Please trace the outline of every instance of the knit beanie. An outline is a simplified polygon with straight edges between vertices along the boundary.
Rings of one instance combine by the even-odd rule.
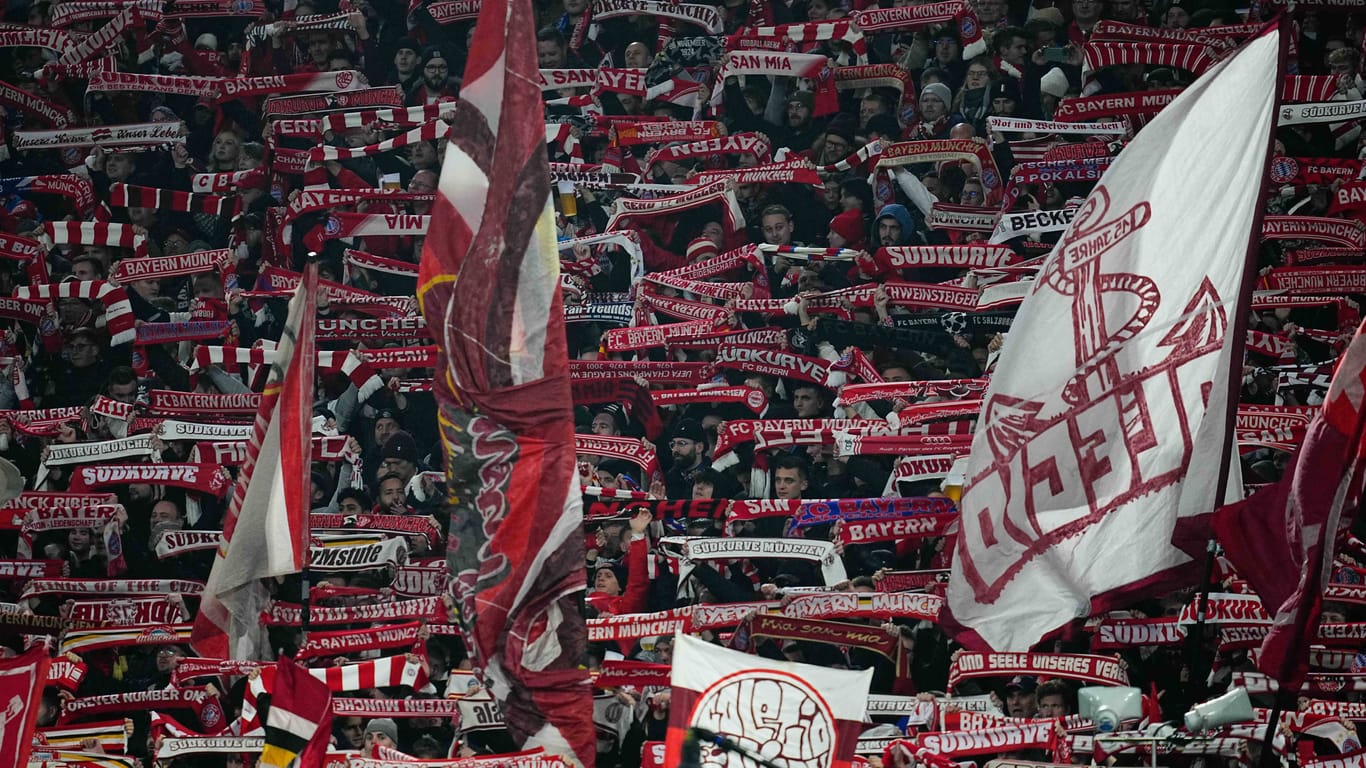
[[[844,247],[857,250],[862,249],[865,245],[866,236],[862,214],[858,209],[850,209],[842,212],[830,220],[829,230],[843,238],[846,242]]]
[[[941,100],[946,109],[952,107],[953,103],[953,97],[952,92],[948,86],[942,83],[935,82],[925,86],[921,92],[921,100],[928,93],[934,95]]]

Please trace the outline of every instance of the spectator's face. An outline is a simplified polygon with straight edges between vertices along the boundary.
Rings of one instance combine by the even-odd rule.
[[[590,424],[591,434],[602,436],[618,436],[619,432],[613,419],[610,415],[603,413],[599,413],[594,416]]]
[[[616,490],[620,488],[619,480],[619,476],[612,473],[599,470],[597,475],[599,487],[609,490]]]
[[[1131,21],[1135,19],[1137,14],[1137,5],[1135,0],[1111,0],[1109,6],[1111,14],[1115,19],[1123,21]]]
[[[973,65],[968,68],[966,74],[965,87],[972,89],[984,88],[988,86],[990,81],[990,73],[987,67],[980,65]]]
[[[824,407],[825,403],[819,392],[809,387],[797,388],[793,395],[793,406],[799,418],[808,419],[819,418]]]
[[[725,237],[725,233],[722,225],[718,222],[712,221],[706,223],[702,229],[701,236],[709,240],[720,249],[724,248]]]
[[[340,513],[347,515],[357,515],[367,513],[369,510],[363,508],[360,502],[354,497],[346,497],[339,502],[338,507]]]
[[[1189,24],[1189,15],[1187,11],[1180,7],[1173,6],[1169,8],[1164,20],[1164,27],[1170,29],[1185,29]]]
[[[375,732],[365,734],[367,745],[372,746],[376,745],[391,748],[396,748],[395,742],[386,735]]]
[[[999,115],[1013,115],[1015,111],[1016,103],[1013,99],[1004,96],[992,98],[992,114]]]
[[[157,211],[153,208],[133,206],[128,208],[128,216],[129,220],[132,224],[146,228],[150,228],[154,227],[157,221]]]
[[[827,20],[830,9],[829,3],[824,0],[811,0],[808,4],[808,21],[822,21]]]
[[[601,568],[596,572],[594,580],[594,591],[604,593],[612,596],[616,596],[620,595],[620,584],[614,572],[608,568]]]
[[[122,153],[115,153],[107,156],[105,164],[105,173],[112,181],[121,182],[126,182],[133,170],[134,166],[133,158],[130,154]]]
[[[1049,694],[1039,699],[1037,717],[1042,718],[1048,718],[1063,717],[1068,714],[1064,697],[1058,694]]]
[[[969,182],[965,184],[961,194],[961,203],[965,205],[980,206],[984,205],[985,201],[982,186],[978,183]]]
[[[782,214],[770,214],[763,217],[761,224],[765,240],[768,244],[779,245],[791,245],[792,227],[790,218]]]
[[[1084,23],[1092,22],[1098,20],[1100,16],[1102,8],[1100,0],[1073,0],[1072,6],[1074,18],[1079,22]]]
[[[71,367],[79,369],[85,368],[95,365],[99,359],[99,350],[98,345],[85,336],[78,336],[69,341],[65,347]]]
[[[994,25],[1003,18],[1007,4],[1006,0],[980,0],[977,4],[977,13],[979,21],[984,25]]]
[[[434,89],[439,89],[445,86],[449,73],[449,66],[445,59],[440,57],[434,57],[425,64],[423,70],[424,81],[429,88]]]
[[[233,134],[225,132],[215,137],[212,146],[213,159],[220,165],[230,165],[235,167],[240,150],[240,140]]]
[[[162,674],[168,674],[174,670],[178,663],[179,659],[185,656],[178,649],[172,648],[162,648],[158,650],[156,657],[156,664],[158,672]]]
[[[410,161],[414,167],[420,170],[432,170],[437,166],[438,162],[436,149],[431,143],[424,141],[411,146],[409,153]],[[434,191],[436,187],[433,183],[432,188],[426,191]]]
[[[702,448],[702,444],[696,441],[684,438],[673,438],[670,442],[670,448],[672,456],[675,461],[686,465],[690,465],[700,456]]]
[[[886,110],[884,103],[879,99],[866,98],[861,100],[859,114],[860,122],[865,125],[873,117],[884,113]]]
[[[326,65],[332,51],[332,45],[327,35],[320,34],[311,36],[308,41],[307,49],[310,60],[317,66],[322,67]]]
[[[809,484],[806,480],[802,478],[800,470],[793,468],[780,468],[775,471],[775,490],[777,499],[793,500],[800,499]]]
[[[177,233],[171,233],[163,242],[163,254],[169,256],[182,254],[188,252],[188,242],[184,236]]]
[[[350,69],[351,65],[349,61],[344,57],[338,56],[330,59],[328,65],[328,70],[333,72],[344,71]]]
[[[340,728],[341,732],[351,748],[358,749],[361,747],[364,741],[364,722],[362,718],[358,717],[343,718]]]
[[[119,384],[112,384],[108,386],[109,397],[118,402],[129,404],[133,404],[136,400],[138,389],[138,385],[136,381]]]
[[[224,293],[222,285],[216,275],[209,274],[197,276],[194,282],[194,291],[195,297],[203,299],[207,298],[220,300],[224,298]]]
[[[947,106],[939,97],[932,94],[923,94],[920,103],[920,107],[922,118],[926,121],[931,122],[945,117],[947,113]]]
[[[901,224],[891,217],[885,217],[878,220],[877,224],[878,230],[879,242],[884,245],[891,245],[900,244],[902,237]]]
[[[627,46],[624,55],[624,62],[626,67],[631,68],[645,68],[649,66],[651,57],[647,48],[642,43],[636,42]]]
[[[693,500],[705,500],[714,498],[714,487],[712,483],[700,480],[693,483],[692,494]]]
[[[787,117],[789,127],[796,129],[802,129],[809,125],[812,117],[812,110],[799,101],[789,101],[787,108]]]
[[[842,160],[848,156],[851,150],[850,144],[843,137],[828,133],[825,137],[825,141],[822,153],[822,164],[833,164]]]
[[[386,509],[396,506],[401,506],[405,501],[404,486],[401,480],[392,478],[385,481],[381,485],[379,495],[379,504]]]
[[[934,41],[934,54],[936,59],[943,63],[951,63],[958,59],[958,42],[955,37],[947,36],[942,36]]]
[[[553,41],[538,41],[537,46],[538,63],[540,68],[547,69],[563,68],[565,61],[565,51],[557,42]]]
[[[85,554],[90,550],[93,540],[90,529],[84,528],[75,528],[68,531],[68,548],[73,552],[80,554]]]
[[[438,177],[433,171],[427,170],[422,170],[415,173],[409,184],[407,191],[414,194],[429,194],[436,191],[438,184]],[[429,204],[423,203],[418,203],[414,205],[426,206]]]
[[[154,505],[150,517],[150,523],[154,526],[159,523],[172,522],[179,520],[179,510],[173,502],[167,501],[162,501]]]
[[[381,461],[381,474],[393,473],[399,475],[405,482],[412,477],[415,472],[415,467],[413,463],[405,459],[393,458],[388,458]]]
[[[148,279],[146,280],[139,280],[131,282],[131,287],[144,299],[150,300],[159,296],[159,281],[154,279]]]
[[[418,58],[416,52],[409,48],[404,48],[395,53],[394,60],[395,67],[399,75],[405,78],[411,75],[417,66]]]
[[[1007,713],[1010,717],[1025,718],[1034,718],[1036,707],[1035,693],[1012,688],[1007,693],[1006,699]]]
[[[382,446],[394,434],[401,431],[401,427],[396,420],[392,418],[383,417],[376,420],[374,426],[374,436],[376,444]]]
[[[1011,38],[1008,44],[998,52],[1002,59],[1018,67],[1023,67],[1028,50],[1027,43],[1024,37],[1015,36]]]
[[[94,263],[90,260],[84,260],[74,263],[72,273],[78,280],[95,280],[100,279],[99,273]]]

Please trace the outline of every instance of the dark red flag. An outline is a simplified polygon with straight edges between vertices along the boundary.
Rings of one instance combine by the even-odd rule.
[[[441,349],[434,384],[446,459],[452,514],[448,555],[464,634],[475,669],[497,700],[505,723],[519,748],[542,746],[584,766],[592,766],[596,752],[590,689],[586,672],[578,668],[587,638],[578,593],[584,590],[582,508],[575,463],[573,424],[555,229],[551,206],[541,99],[531,0],[485,0],[479,15],[420,266],[418,295],[426,322]]]
[[[1360,495],[1362,458],[1363,398],[1366,393],[1366,325],[1361,326],[1334,375],[1323,409],[1309,426],[1302,445],[1287,467],[1281,481],[1262,489],[1244,501],[1220,509],[1214,518],[1216,535],[1239,574],[1251,584],[1274,623],[1261,648],[1258,664],[1261,671],[1275,678],[1285,690],[1297,691],[1308,670],[1309,642],[1316,636],[1322,605],[1322,589],[1332,570],[1334,541],[1339,530],[1349,525]]]

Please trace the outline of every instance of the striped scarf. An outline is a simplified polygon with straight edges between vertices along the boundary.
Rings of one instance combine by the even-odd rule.
[[[48,283],[30,286],[20,286],[15,289],[15,297],[22,300],[41,299],[74,298],[98,300],[104,307],[104,313],[101,319],[111,337],[110,343],[115,346],[133,341],[135,337],[135,319],[126,291],[122,288],[103,281],[69,281],[61,283]],[[71,223],[61,222],[57,226]]]
[[[110,185],[108,204],[113,207],[138,207],[192,213],[200,213],[221,217],[235,217],[240,213],[242,201],[239,196],[218,196],[174,190],[115,183]]]
[[[50,222],[43,222],[44,234],[39,237],[48,249],[62,245],[90,245],[131,249],[134,257],[144,257],[149,254],[145,235],[139,234],[131,224],[96,222]]]

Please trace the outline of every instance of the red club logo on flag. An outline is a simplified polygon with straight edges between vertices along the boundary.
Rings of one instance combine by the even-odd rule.
[[[798,676],[775,670],[754,670],[727,676],[701,693],[690,715],[691,724],[719,733],[742,734],[747,746],[768,758],[781,760],[791,768],[821,768],[830,764],[834,754],[835,734],[834,717],[829,706],[819,692]],[[738,756],[726,754],[712,746],[703,759],[706,764],[741,768],[749,763]]]
[[[354,80],[354,74],[350,71],[343,71],[336,74],[336,84],[338,88],[343,89],[348,88]]]
[[[866,710],[870,671],[854,672],[764,659],[735,651],[711,646],[684,634],[675,638],[675,657],[671,678],[672,696],[665,765],[678,765],[684,744],[692,735],[688,729],[697,728],[723,736],[740,749],[793,768],[848,768]],[[737,754],[702,743],[701,765],[722,768],[749,768],[753,763]]]

